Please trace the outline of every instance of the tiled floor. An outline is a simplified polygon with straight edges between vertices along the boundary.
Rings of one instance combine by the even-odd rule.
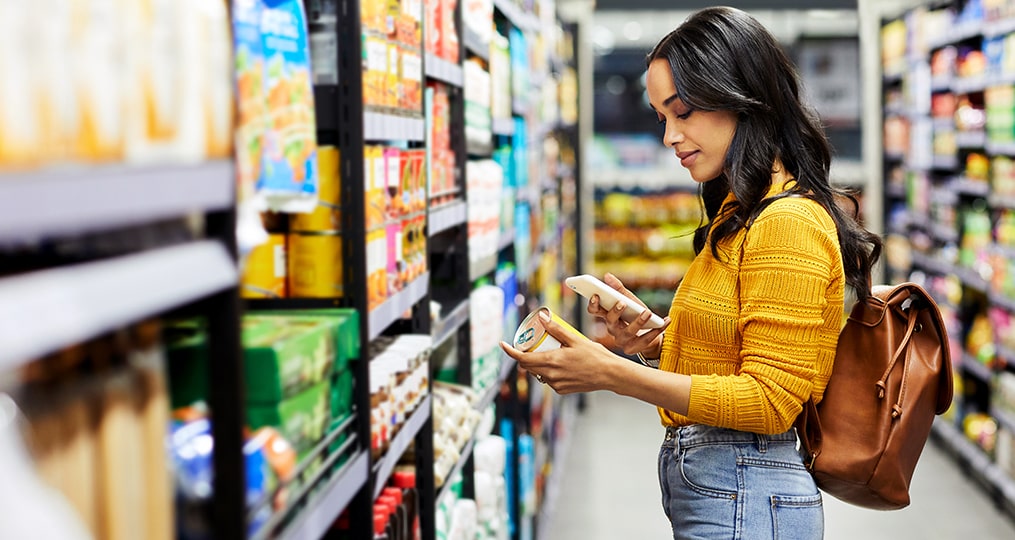
[[[586,411],[578,416],[560,491],[546,537],[537,540],[662,540],[671,538],[669,526],[661,510],[655,464],[662,431],[653,407],[606,392],[588,394]],[[1006,515],[999,513],[980,488],[965,479],[953,460],[929,443],[918,467],[911,490],[913,502],[907,509],[893,512],[879,512],[855,508],[825,496],[826,540],[974,540],[1015,539],[1015,524]]]

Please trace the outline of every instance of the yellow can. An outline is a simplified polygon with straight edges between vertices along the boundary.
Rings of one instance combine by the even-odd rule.
[[[251,251],[247,258],[241,281],[241,295],[245,298],[286,298],[287,270],[286,236],[282,234],[269,234],[268,240]]]
[[[522,321],[515,334],[512,345],[521,352],[541,352],[560,348],[562,344],[547,332],[539,315],[540,311],[548,314],[551,320],[563,328],[582,338],[587,339],[584,335],[573,327],[566,321],[554,313],[547,307],[543,306],[532,312]]]
[[[340,298],[344,296],[342,239],[339,231],[303,233],[294,232],[289,234],[289,291],[292,298]]]
[[[313,212],[293,214],[290,225],[291,231],[317,232],[322,231],[337,231],[342,229],[341,196],[341,185],[339,171],[339,150],[334,147],[327,146],[318,148],[317,155],[319,177],[318,194],[318,202]]]

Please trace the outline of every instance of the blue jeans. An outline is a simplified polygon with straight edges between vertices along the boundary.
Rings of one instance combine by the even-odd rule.
[[[747,539],[814,540],[823,538],[824,520],[821,496],[797,449],[795,429],[776,435],[762,435],[703,425],[692,425],[679,428],[668,427],[659,455],[658,464],[663,506],[672,526],[674,539],[733,540]]]

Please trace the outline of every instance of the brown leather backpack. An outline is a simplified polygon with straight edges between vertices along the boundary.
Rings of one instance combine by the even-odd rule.
[[[807,402],[796,423],[807,465],[821,490],[848,503],[872,509],[888,510],[904,508],[910,504],[909,487],[915,467],[930,433],[934,417],[946,411],[951,403],[953,391],[951,363],[946,329],[936,304],[923,288],[913,283],[903,283],[893,287],[881,286],[872,288],[873,296],[866,302],[856,304],[840,334],[832,374],[822,399],[816,406],[813,398]]]

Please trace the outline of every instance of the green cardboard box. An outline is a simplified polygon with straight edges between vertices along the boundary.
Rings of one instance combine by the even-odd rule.
[[[334,373],[340,373],[349,369],[349,362],[359,358],[361,353],[360,332],[360,318],[357,310],[349,308],[329,308],[324,309],[277,311],[258,311],[249,316],[263,318],[282,318],[290,320],[310,319],[325,320],[332,326],[334,332],[336,353],[333,368]]]
[[[330,383],[326,381],[316,385],[294,396],[272,405],[247,405],[247,423],[252,430],[267,426],[276,428],[282,436],[286,438],[297,452],[298,458],[301,462],[306,456],[323,437],[331,421],[330,394]]]
[[[295,395],[312,386],[328,379],[332,371],[335,356],[333,335],[331,326],[319,320],[311,319],[261,318],[246,318],[242,337],[245,368],[247,402],[268,404],[277,402]]]

